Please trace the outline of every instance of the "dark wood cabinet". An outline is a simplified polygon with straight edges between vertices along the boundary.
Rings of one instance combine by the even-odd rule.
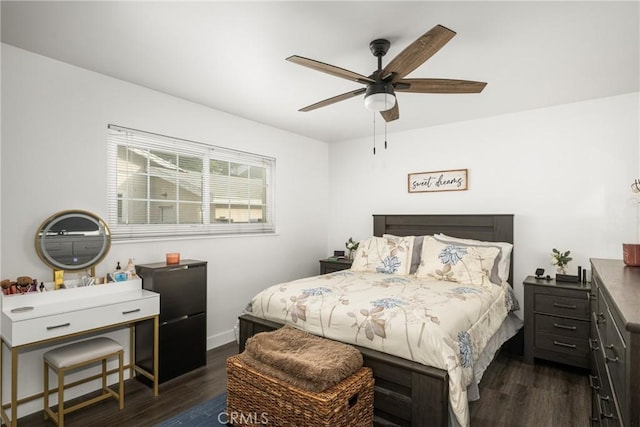
[[[136,272],[142,279],[142,287],[160,294],[159,361],[159,383],[176,377],[206,364],[206,333],[207,285],[207,262],[192,260],[184,260],[176,265],[168,265],[164,262],[136,266]],[[153,366],[152,353],[153,334],[152,323],[143,323],[136,326],[135,343],[136,362],[149,370]],[[143,382],[147,382],[145,377],[137,376]]]
[[[592,268],[591,335],[590,339],[592,370],[590,377],[590,383],[592,390],[592,426],[621,426],[640,427],[640,268],[627,266],[620,260],[591,259]]]
[[[324,274],[347,269],[351,269],[352,261],[348,259],[328,258],[319,261],[320,263],[320,274]]]
[[[530,276],[524,280],[525,300],[525,362],[532,364],[535,358],[539,358],[566,364],[586,369],[590,368],[589,342],[590,330],[590,284],[567,282],[557,282],[553,280],[540,279]]]

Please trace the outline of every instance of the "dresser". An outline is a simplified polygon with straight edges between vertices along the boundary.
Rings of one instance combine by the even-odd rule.
[[[159,360],[158,381],[162,383],[206,364],[206,356],[207,262],[195,260],[183,260],[177,265],[168,265],[164,262],[136,265],[136,272],[142,279],[142,288],[160,294]],[[151,322],[141,322],[136,325],[135,350],[137,364],[149,370],[153,369],[153,328]],[[151,384],[146,377],[142,376],[137,378],[145,383]]]
[[[590,322],[590,295],[591,287],[590,283],[563,282],[552,280],[540,279],[530,276],[524,280],[525,300],[525,350],[524,359],[526,363],[532,364],[535,358],[548,360],[582,368],[589,369],[591,364],[589,350]]]
[[[592,368],[590,383],[592,391],[592,426],[619,426],[636,427],[640,426],[640,268],[626,266],[621,260],[599,259],[591,259],[592,272],[591,331],[590,341]]]

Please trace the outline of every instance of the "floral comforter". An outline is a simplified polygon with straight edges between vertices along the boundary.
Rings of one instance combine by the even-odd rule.
[[[366,347],[448,371],[449,375],[450,405],[460,426],[470,425],[466,390],[472,379],[474,363],[492,336],[498,329],[510,310],[517,308],[512,291],[508,284],[465,285],[432,279],[367,272],[344,270],[325,275],[306,278],[273,286],[264,290],[253,298],[250,307],[253,315],[276,322],[292,324],[311,333],[344,342]]]

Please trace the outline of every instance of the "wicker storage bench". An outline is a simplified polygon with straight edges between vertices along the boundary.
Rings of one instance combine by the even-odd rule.
[[[297,388],[283,381],[266,375],[248,366],[237,355],[227,359],[227,422],[232,425],[256,425],[310,427],[322,426],[331,427],[364,427],[373,425],[373,406],[374,382],[370,368],[363,367],[354,374],[332,387],[317,393]]]

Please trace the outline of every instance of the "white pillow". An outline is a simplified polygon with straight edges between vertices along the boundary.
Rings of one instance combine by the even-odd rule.
[[[490,277],[492,268],[497,261],[501,250],[496,247],[450,243],[441,242],[430,236],[424,236],[420,265],[415,276],[422,277],[431,277],[440,280],[472,285],[483,285],[491,283]]]
[[[351,270],[358,271],[369,271],[400,275],[405,275],[409,274],[414,240],[413,236],[394,238],[390,238],[374,237],[361,241],[355,254]]]
[[[512,243],[502,242],[497,242],[483,241],[468,239],[457,238],[440,233],[435,237],[442,241],[458,242],[463,243],[484,246],[498,246],[501,250],[500,258],[498,264],[498,274],[501,280],[505,282],[509,282],[509,277],[511,258],[513,247]]]

